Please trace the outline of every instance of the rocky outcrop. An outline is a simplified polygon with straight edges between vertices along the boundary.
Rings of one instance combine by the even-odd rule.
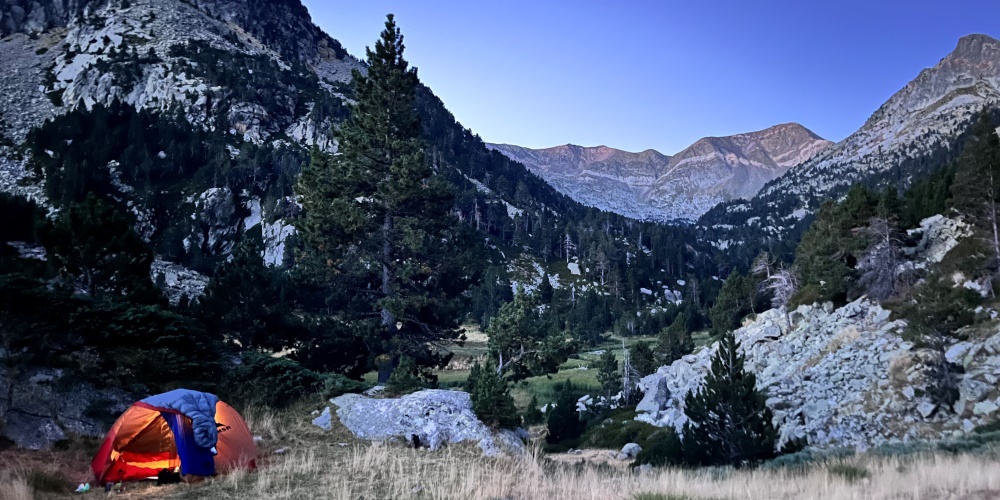
[[[14,33],[36,33],[56,27],[64,26],[77,16],[88,13],[90,9],[107,3],[107,0],[5,0],[0,7],[0,37],[5,37]]]
[[[151,277],[153,281],[167,296],[171,304],[176,304],[184,297],[190,300],[194,301],[201,297],[211,278],[174,263],[156,259],[151,265]]]
[[[918,259],[914,266],[919,267],[941,262],[946,254],[958,244],[959,240],[972,234],[972,228],[959,218],[949,218],[939,214],[927,218],[921,221],[919,227],[908,231],[908,236],[913,238],[919,235],[920,239],[916,246],[905,248],[904,252],[909,256]]]
[[[783,311],[769,310],[734,333],[746,358],[746,367],[757,375],[758,388],[766,391],[775,422],[781,426],[781,442],[804,437],[812,447],[823,448],[847,446],[863,449],[875,445],[915,439],[934,439],[971,431],[976,426],[987,422],[998,409],[996,382],[1000,374],[1000,333],[980,342],[972,341],[951,347],[949,359],[962,359],[967,371],[960,381],[961,400],[952,408],[939,406],[929,397],[941,354],[917,348],[899,337],[905,322],[890,320],[890,312],[862,298],[841,308],[802,306],[790,313],[792,325],[789,330]],[[702,384],[717,343],[666,366],[640,381],[646,395],[638,407],[640,420],[682,431],[687,419],[684,413],[684,397]]]
[[[20,447],[30,449],[49,449],[58,441],[66,439],[72,435],[101,437],[115,418],[135,400],[131,395],[116,389],[98,389],[89,384],[65,379],[62,371],[57,369],[36,369],[17,375],[10,376],[4,369],[0,368],[0,404],[0,434]],[[7,355],[0,350],[0,360]],[[81,359],[88,354],[80,352]]]
[[[398,440],[435,450],[452,443],[475,442],[487,456],[525,452],[525,445],[520,436],[512,430],[493,431],[483,424],[473,412],[470,395],[464,392],[441,390],[423,390],[394,399],[378,399],[356,394],[343,395],[329,401],[337,407],[336,414],[342,424],[360,439],[384,441]],[[327,407],[313,423],[328,430],[332,424],[331,408]]]

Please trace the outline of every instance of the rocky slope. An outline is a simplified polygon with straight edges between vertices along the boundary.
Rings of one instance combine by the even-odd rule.
[[[953,153],[958,138],[965,130],[976,113],[984,109],[995,109],[1000,101],[1000,41],[985,35],[970,35],[960,39],[956,48],[936,65],[925,70],[876,110],[860,129],[807,162],[763,187],[753,199],[736,201],[716,207],[700,221],[710,229],[750,228],[762,235],[784,235],[825,199],[839,196],[855,183],[904,185],[942,163]]]
[[[632,153],[603,146],[591,148],[569,145],[537,150],[502,144],[490,144],[491,147],[524,164],[560,191],[586,204],[639,219],[670,221],[692,221],[720,202],[753,196],[763,185],[824,150],[830,143],[798,124],[791,123],[776,126],[760,131],[726,137],[703,138],[671,158],[654,150]]]
[[[1000,390],[995,383],[1000,379],[1000,324],[993,319],[968,330],[968,341],[951,343],[944,358],[965,368],[958,381],[959,398],[952,406],[944,406],[931,398],[935,370],[940,366],[941,354],[904,341],[901,335],[906,322],[891,319],[891,312],[863,298],[835,310],[832,304],[801,306],[786,316],[782,310],[769,310],[734,332],[746,359],[746,368],[756,373],[758,388],[767,391],[767,405],[772,409],[775,423],[781,425],[781,440],[806,438],[811,447],[828,448],[845,446],[861,448],[916,439],[950,438],[967,433],[1000,415]],[[684,415],[684,397],[702,384],[718,344],[714,344],[657,371],[640,382],[646,394],[639,406],[639,419],[660,426],[672,426],[680,432],[688,418]],[[913,252],[915,266],[934,265],[966,234],[963,223],[936,215],[921,224],[921,241]]]

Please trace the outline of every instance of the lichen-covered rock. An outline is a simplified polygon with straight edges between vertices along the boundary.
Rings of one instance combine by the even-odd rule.
[[[476,442],[486,455],[493,456],[508,453],[521,453],[525,451],[524,443],[515,431],[507,430],[493,431],[483,424],[473,412],[470,395],[464,392],[441,390],[424,390],[393,399],[376,399],[357,394],[346,394],[330,400],[337,408],[336,413],[341,423],[360,439],[384,441],[398,439],[410,442],[418,441],[420,445],[435,450],[448,444],[467,441]],[[323,415],[330,416],[328,407],[313,423],[324,428],[329,428],[329,419],[323,421]]]

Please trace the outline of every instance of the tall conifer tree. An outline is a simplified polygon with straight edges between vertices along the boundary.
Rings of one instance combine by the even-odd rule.
[[[436,342],[457,339],[461,296],[475,276],[459,260],[466,254],[469,238],[452,213],[454,195],[441,177],[435,176],[420,138],[421,128],[414,104],[415,92],[419,82],[415,68],[410,68],[403,56],[403,38],[390,13],[375,48],[367,50],[367,75],[354,71],[355,98],[350,117],[336,133],[340,151],[336,157],[315,152],[298,185],[306,215],[298,221],[304,251],[301,255],[304,265],[321,274],[320,285],[328,291],[327,308],[364,337],[372,359],[379,354],[389,355],[390,363],[381,363],[380,380],[385,380],[402,354],[412,358],[421,366],[440,365],[447,361],[429,346]]]

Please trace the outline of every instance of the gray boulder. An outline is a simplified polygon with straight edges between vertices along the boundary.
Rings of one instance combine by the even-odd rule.
[[[636,443],[629,443],[624,445],[620,452],[617,454],[616,459],[619,460],[629,460],[634,459],[642,450],[641,446]]]
[[[523,453],[526,449],[523,441],[517,432],[510,430],[493,431],[481,422],[472,410],[470,394],[464,392],[443,390],[423,390],[397,398],[378,399],[356,394],[345,394],[329,401],[337,407],[336,413],[341,423],[359,438],[369,440],[403,440],[436,450],[449,444],[468,441],[476,442],[486,455],[495,456],[510,453]],[[328,407],[313,423],[328,429],[330,415]]]

